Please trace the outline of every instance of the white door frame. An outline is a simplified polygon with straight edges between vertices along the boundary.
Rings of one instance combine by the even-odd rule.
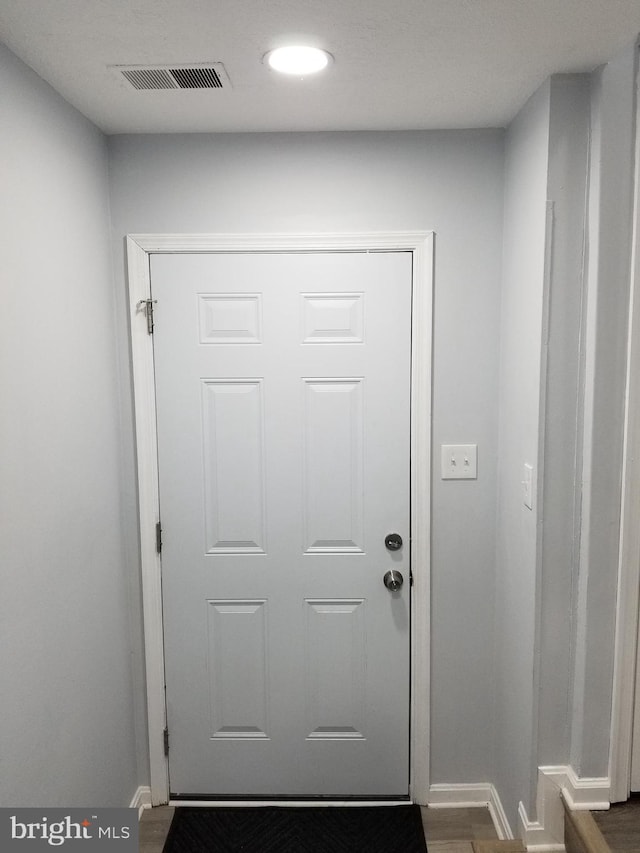
[[[636,119],[634,205],[630,272],[631,270],[629,314],[622,483],[621,518],[615,638],[613,696],[609,770],[611,803],[627,800],[631,789],[631,771],[635,704],[640,701],[640,681],[637,670],[640,589],[640,133],[637,128],[640,117],[640,102],[637,98]]]
[[[364,251],[411,251],[413,256],[411,416],[411,560],[413,578],[411,635],[410,794],[412,801],[426,805],[429,787],[430,672],[429,667],[430,608],[430,529],[432,322],[434,232],[413,231],[336,234],[223,234],[201,235],[165,234],[136,234],[127,236],[127,256],[139,498],[140,543],[149,741],[151,804],[165,804],[169,798],[168,761],[163,748],[166,719],[160,558],[156,549],[156,524],[159,520],[159,501],[154,368],[152,337],[148,332],[144,301],[151,298],[150,253]]]

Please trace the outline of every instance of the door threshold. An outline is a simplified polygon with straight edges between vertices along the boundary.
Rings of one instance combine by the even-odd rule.
[[[295,807],[389,807],[414,804],[409,797],[391,799],[375,798],[353,799],[333,799],[321,798],[311,799],[292,798],[266,799],[250,798],[242,800],[229,798],[193,799],[183,796],[169,799],[168,805],[174,807]]]

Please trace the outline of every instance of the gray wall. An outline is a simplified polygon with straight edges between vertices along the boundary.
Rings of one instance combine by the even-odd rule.
[[[493,663],[495,487],[500,265],[502,214],[502,133],[498,131],[439,132],[188,136],[120,136],[109,139],[113,222],[118,270],[123,270],[123,238],[126,233],[147,232],[355,231],[432,228],[436,233],[433,447],[446,443],[478,443],[479,473],[478,481],[443,482],[434,470],[432,600],[432,783],[487,781],[493,777]],[[126,350],[125,280],[122,273],[118,282],[120,349]],[[136,518],[132,447],[125,487],[128,517]],[[129,540],[136,540],[134,523],[128,529]],[[131,435],[129,408],[127,434]]]
[[[541,356],[547,210],[547,187],[551,85],[548,80],[525,106],[508,130],[506,141],[500,369],[498,499],[497,523],[495,660],[497,669],[495,699],[496,786],[513,829],[519,800],[528,800],[531,784],[536,695],[534,691],[537,543],[539,494],[535,494],[533,511],[523,505],[523,464],[534,466],[534,480],[538,475]]]
[[[588,228],[587,232],[589,267],[585,298],[585,390],[582,479],[584,483],[579,578],[574,612],[576,653],[571,742],[571,764],[581,777],[602,777],[608,775],[620,512],[621,470],[628,315],[634,163],[637,50],[631,45],[594,75],[591,128],[592,145]]]
[[[635,49],[631,47],[594,75],[554,76],[537,91],[509,128],[506,136],[504,251],[502,291],[496,605],[496,787],[514,830],[519,800],[534,821],[538,766],[570,764],[580,777],[607,777],[609,760],[620,499],[620,482],[633,187]],[[538,496],[532,512],[523,507],[521,478],[525,460],[537,467]]]
[[[2,311],[0,315],[0,524],[2,572],[0,603],[0,693],[2,697],[0,799],[2,806],[128,806],[138,784],[135,757],[128,588],[123,557],[119,489],[121,463],[112,266],[110,258],[107,157],[104,137],[8,51],[0,45],[0,136],[2,268]]]
[[[577,581],[580,530],[582,437],[580,428],[584,398],[584,335],[585,237],[589,155],[591,80],[589,75],[556,76],[550,80],[549,165],[547,184],[549,221],[542,330],[541,399],[540,421],[541,441],[539,463],[541,471],[537,568],[537,589],[534,688],[537,698],[537,727],[534,731],[534,767],[569,763],[570,701],[574,659],[574,641],[571,618]]]

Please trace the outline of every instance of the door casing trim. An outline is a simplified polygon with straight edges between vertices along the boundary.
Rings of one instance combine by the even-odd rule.
[[[293,234],[131,234],[126,237],[132,363],[139,500],[140,548],[150,769],[151,802],[153,806],[169,802],[168,760],[165,755],[163,734],[166,724],[161,577],[161,560],[156,548],[156,524],[159,520],[159,500],[153,343],[148,331],[143,302],[151,298],[150,254],[154,253],[411,251],[413,259],[411,383],[411,560],[413,577],[411,651],[410,758],[410,797],[413,802],[426,805],[429,791],[430,670],[430,587],[432,348],[434,252],[435,233],[429,231]]]

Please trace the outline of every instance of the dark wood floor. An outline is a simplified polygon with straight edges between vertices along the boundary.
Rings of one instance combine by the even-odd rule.
[[[640,795],[635,795],[626,803],[615,804],[607,811],[593,812],[594,818],[612,853],[640,853]]]

